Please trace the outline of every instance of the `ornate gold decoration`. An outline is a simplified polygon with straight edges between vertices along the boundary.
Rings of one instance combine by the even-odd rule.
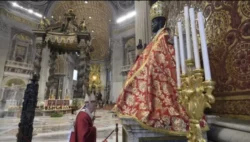
[[[182,76],[181,79],[182,83],[181,84],[181,88],[178,90],[179,94],[179,101],[186,109],[187,115],[189,116],[190,124],[190,129],[188,134],[187,135],[189,142],[207,142],[203,139],[202,135],[202,131],[200,125],[200,121],[204,115],[204,109],[207,108],[211,108],[211,103],[215,103],[215,99],[212,93],[214,86],[215,83],[212,81],[204,81],[203,74],[203,70],[194,70],[194,64],[192,60],[188,60],[186,61],[187,67],[187,74]]]
[[[239,1],[238,6],[239,4],[238,13],[239,13],[243,16],[244,16],[243,20],[247,20],[245,19],[250,18],[250,6],[249,8],[250,2],[248,1]]]
[[[57,20],[59,16],[65,13],[68,9],[72,9],[76,16],[76,19],[77,23],[82,23],[81,25],[84,32],[84,29],[91,33],[91,37],[92,37],[97,40],[91,43],[94,49],[94,50],[91,54],[91,60],[103,60],[106,56],[108,52],[109,40],[109,27],[110,21],[108,20],[112,20],[112,13],[111,9],[108,4],[110,2],[104,1],[88,1],[88,5],[87,3],[86,5],[84,1],[61,1],[57,2],[53,10],[52,9],[52,14]],[[87,26],[87,29],[85,29],[85,26]],[[94,32],[91,31],[93,30]]]
[[[243,108],[248,105],[243,101],[241,97],[236,97],[243,95],[250,95],[249,67],[250,58],[249,43],[250,39],[249,24],[250,12],[249,1],[225,1],[221,2],[211,1],[190,1],[190,4],[194,6],[196,10],[200,8],[204,11],[204,16],[206,20],[205,24],[207,37],[208,49],[209,54],[211,71],[212,77],[216,83],[214,94],[216,98],[216,102],[213,106],[211,112],[217,115],[227,114],[236,115],[242,115],[249,114],[248,109],[241,109],[240,112],[238,108]],[[176,18],[176,13],[178,13],[184,8],[180,5],[181,1],[170,1],[166,8],[170,9],[168,17],[168,25],[176,25],[176,21],[171,20]],[[217,98],[221,98],[229,95],[234,97],[233,101],[228,99],[226,100],[217,101]],[[237,98],[240,101],[236,103]],[[235,108],[231,107],[232,104]],[[172,6],[176,4],[176,7]]]
[[[18,39],[24,41],[28,41],[29,43],[32,39],[28,36],[22,33],[21,34],[17,34],[16,37]]]
[[[50,24],[50,23],[49,19],[45,18],[44,18],[42,19],[41,20],[38,26],[39,29],[47,30],[45,29],[49,28]]]
[[[56,95],[52,94],[49,96],[49,100],[55,100],[55,96]]]
[[[246,95],[237,94],[239,95],[225,96],[219,97],[215,97],[216,101],[221,100],[221,101],[224,100],[222,101],[228,100],[226,101],[235,100],[250,100],[250,95],[244,94]]]
[[[11,78],[13,79],[9,79],[5,84],[5,86],[11,87],[13,85],[22,87],[26,87],[26,86],[25,82],[21,79],[17,78]]]
[[[75,52],[80,51],[80,47],[78,45],[82,39],[85,40],[90,40],[90,33],[83,29],[86,29],[86,25],[82,25],[85,21],[83,20],[79,22],[77,22],[76,15],[74,14],[72,9],[69,9],[67,13],[64,13],[64,19],[62,20],[60,16],[58,20],[53,19],[52,17],[51,21],[47,19],[41,19],[41,22],[36,30],[33,30],[37,36],[43,37],[44,40],[48,43],[48,47],[52,49],[53,50],[60,52]]]
[[[244,100],[216,100],[216,102],[217,103],[213,104],[212,111],[213,112],[217,114],[221,114],[234,115],[239,115],[239,116],[241,115],[250,116],[250,99],[246,99]]]
[[[102,89],[100,75],[101,71],[100,73],[100,64],[91,64],[90,68],[89,81],[89,90],[90,88],[90,91],[93,86],[97,89]]]
[[[207,39],[209,42],[210,43],[214,43],[221,42],[227,33],[231,28],[230,29],[231,20],[231,16],[230,16],[228,11],[222,10],[221,11],[217,11],[211,14],[211,15],[206,24],[206,31]]]
[[[70,97],[67,93],[64,99],[66,100],[70,100]]]
[[[161,1],[156,1],[158,2],[155,2],[152,6],[150,10],[150,19],[152,20],[157,17],[165,17],[167,20],[167,16],[168,12],[166,8],[165,3]]]

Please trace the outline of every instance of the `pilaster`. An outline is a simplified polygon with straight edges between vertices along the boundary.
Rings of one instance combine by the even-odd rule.
[[[136,35],[135,33],[136,45],[140,44],[139,43],[139,39],[143,40],[142,41],[142,45],[147,44],[150,42],[151,36],[151,27],[150,12],[150,8],[149,1],[135,1],[136,18],[135,19],[135,29]],[[138,55],[140,51],[136,49],[136,56]]]

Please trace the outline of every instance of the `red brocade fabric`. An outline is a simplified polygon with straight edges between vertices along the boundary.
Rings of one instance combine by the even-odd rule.
[[[163,132],[181,135],[182,134],[184,135],[189,128],[189,122],[188,117],[184,109],[178,102],[178,97],[176,84],[175,50],[173,46],[167,42],[169,37],[167,32],[164,28],[160,32],[145,49],[136,61],[134,65],[128,74],[126,82],[122,92],[119,97],[115,106],[114,109],[121,117],[130,117],[136,119],[142,126]],[[200,122],[201,127],[204,128],[206,124],[205,116]]]

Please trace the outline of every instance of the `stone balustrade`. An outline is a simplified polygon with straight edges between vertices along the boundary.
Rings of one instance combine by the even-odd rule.
[[[33,70],[33,66],[34,68],[33,64],[23,63],[25,62],[20,62],[9,60],[6,61],[6,66],[10,67],[19,68],[25,69],[28,70]]]
[[[31,75],[32,75],[34,67],[34,65],[33,64],[23,63],[25,62],[20,62],[9,60],[6,61],[5,70],[4,68],[5,73],[3,73],[7,76],[17,75],[16,74],[23,76],[21,77],[29,78],[30,76]]]

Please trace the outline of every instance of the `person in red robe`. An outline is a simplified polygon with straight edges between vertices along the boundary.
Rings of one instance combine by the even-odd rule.
[[[86,95],[85,98],[85,105],[78,113],[74,124],[74,128],[73,132],[71,132],[70,142],[96,142],[96,127],[93,125],[94,117],[91,113],[95,112],[97,104],[94,94],[89,95],[91,96]]]
[[[128,117],[136,120],[143,128],[172,135],[186,135],[189,129],[189,117],[188,117],[184,107],[178,102],[177,85],[175,59],[175,51],[171,42],[169,42],[170,37],[167,28],[164,26],[166,18],[164,16],[164,9],[157,9],[162,7],[164,4],[160,1],[158,1],[151,7],[156,8],[151,11],[153,16],[152,19],[152,29],[154,33],[156,33],[153,39],[139,56],[135,63],[128,73],[126,82],[113,110],[117,113],[120,118]],[[202,129],[207,129],[207,124],[205,118],[199,121]]]

